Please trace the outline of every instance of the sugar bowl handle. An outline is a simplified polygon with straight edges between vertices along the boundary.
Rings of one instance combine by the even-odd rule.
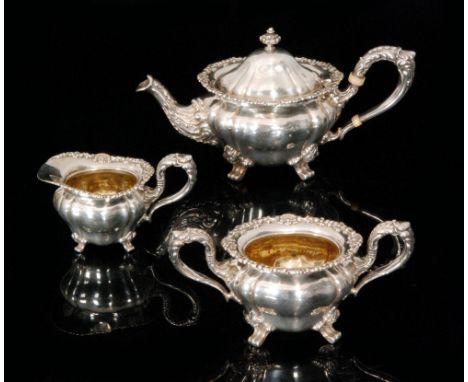
[[[233,298],[233,295],[219,282],[199,272],[194,270],[181,260],[179,250],[186,244],[194,242],[199,242],[204,246],[207,265],[212,272],[219,277],[222,277],[221,263],[216,260],[216,251],[214,241],[208,233],[198,228],[188,228],[183,230],[175,230],[171,231],[166,239],[167,246],[170,259],[176,269],[185,276],[193,280],[212,287],[222,293],[226,300]]]
[[[344,91],[339,93],[338,98],[338,103],[345,103],[356,94],[365,81],[365,76],[370,67],[375,63],[381,61],[389,61],[396,65],[399,73],[399,81],[394,91],[386,100],[362,114],[357,114],[352,117],[350,122],[342,128],[338,128],[336,132],[328,132],[323,138],[322,143],[341,139],[351,130],[360,126],[366,121],[386,111],[396,105],[403,97],[411,86],[414,77],[415,67],[415,52],[404,50],[400,47],[386,46],[380,46],[369,51],[363,56],[360,59],[353,70],[348,77],[349,85]]]
[[[157,186],[153,189],[147,187],[145,196],[149,206],[146,214],[144,218],[149,221],[156,210],[165,205],[176,202],[181,199],[192,190],[197,178],[197,169],[194,161],[191,155],[176,153],[165,156],[158,164],[156,170],[156,176]],[[161,199],[159,199],[165,188],[166,181],[165,177],[165,173],[168,167],[178,167],[184,170],[187,174],[188,179],[183,188],[174,194]]]
[[[369,236],[367,247],[367,254],[362,260],[359,266],[360,274],[368,272],[356,285],[351,292],[355,295],[369,282],[390,273],[403,266],[407,261],[412,253],[414,246],[414,235],[410,223],[405,222],[394,221],[386,221],[379,224],[375,227]],[[380,267],[375,270],[369,271],[370,267],[374,264],[377,254],[380,239],[388,235],[393,236],[397,243],[397,253],[394,259],[388,263]]]

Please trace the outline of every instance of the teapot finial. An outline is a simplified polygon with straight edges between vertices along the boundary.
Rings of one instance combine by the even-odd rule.
[[[268,51],[272,51],[275,49],[275,45],[276,45],[280,42],[281,38],[281,36],[277,34],[276,33],[273,27],[269,27],[266,33],[261,36],[259,38],[262,43],[266,45],[265,50]]]

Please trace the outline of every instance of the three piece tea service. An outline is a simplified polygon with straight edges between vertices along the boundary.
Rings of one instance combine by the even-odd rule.
[[[264,47],[243,58],[235,57],[209,65],[198,76],[198,80],[210,93],[182,107],[159,82],[150,76],[138,86],[137,91],[148,91],[157,99],[173,127],[180,133],[199,142],[223,147],[225,159],[233,165],[228,179],[240,181],[253,164],[271,166],[285,164],[292,166],[303,181],[315,175],[309,164],[317,155],[320,145],[342,138],[351,130],[395,105],[406,93],[412,82],[415,68],[414,53],[397,47],[385,46],[374,48],[361,57],[348,78],[349,86],[341,91],[338,86],[344,75],[330,64],[306,58],[297,58],[276,46],[282,38],[270,27],[260,40]],[[385,221],[377,224],[367,239],[367,253],[363,256],[357,255],[364,238],[342,222],[314,216],[287,213],[277,216],[264,216],[236,226],[222,239],[222,249],[229,257],[222,261],[218,259],[213,238],[207,231],[196,227],[170,229],[165,241],[170,261],[179,272],[189,278],[217,289],[225,298],[243,305],[246,320],[255,330],[248,340],[252,346],[261,346],[269,333],[275,330],[293,332],[316,330],[331,344],[342,335],[333,326],[339,315],[338,304],[350,294],[356,295],[364,285],[403,266],[412,253],[415,240],[409,222]],[[70,228],[77,252],[82,252],[88,244],[103,246],[119,242],[128,253],[134,249],[132,242],[141,223],[149,220],[160,207],[179,201],[189,193],[196,183],[197,167],[190,155],[177,153],[166,156],[154,167],[142,159],[109,155],[69,152],[53,156],[39,169],[38,179],[57,186],[53,199],[54,207]],[[374,62],[388,60],[397,66],[400,79],[395,91],[382,103],[361,115],[355,115],[346,126],[331,131],[345,105],[365,82],[365,74]],[[206,261],[215,278],[190,268],[181,258],[179,249],[192,241],[204,245]],[[395,259],[375,270],[371,270],[377,256],[380,239],[390,234],[399,244]],[[170,167],[180,168],[188,174],[186,184],[174,195],[162,197],[166,183],[165,172]],[[156,173],[156,188],[148,187],[147,182]]]

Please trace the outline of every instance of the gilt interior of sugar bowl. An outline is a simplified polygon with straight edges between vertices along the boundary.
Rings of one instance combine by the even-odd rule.
[[[341,254],[341,249],[339,245],[331,240],[323,236],[314,235],[306,232],[295,232],[293,233],[271,233],[254,239],[250,241],[244,246],[243,251],[248,258],[254,261],[271,267],[284,268],[290,269],[311,267],[324,264],[337,258]]]

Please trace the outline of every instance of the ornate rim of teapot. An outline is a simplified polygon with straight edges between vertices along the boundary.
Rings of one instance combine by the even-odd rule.
[[[328,63],[303,57],[294,57],[298,64],[311,67],[318,67],[325,71],[329,72],[329,79],[321,82],[318,89],[314,89],[304,94],[300,94],[273,100],[269,100],[265,98],[253,98],[237,96],[222,89],[217,85],[217,79],[216,74],[226,68],[232,66],[242,64],[248,57],[233,57],[208,65],[197,77],[198,81],[210,92],[225,100],[236,102],[242,102],[255,105],[271,106],[292,104],[300,102],[309,101],[322,97],[337,88],[344,76],[341,72],[337,70],[334,66]]]
[[[345,264],[352,260],[362,244],[363,240],[362,236],[341,222],[310,216],[306,217],[302,217],[290,214],[285,214],[280,216],[260,218],[237,226],[224,237],[221,243],[223,248],[229,255],[238,260],[240,264],[244,264],[254,268],[263,272],[293,275],[297,275],[321,271],[334,267],[338,265]],[[328,261],[321,265],[307,266],[303,266],[296,268],[289,268],[265,265],[248,257],[245,252],[245,248],[252,242],[260,238],[267,237],[271,235],[292,234],[298,234],[311,235],[331,241],[339,247],[339,254],[335,259]]]

